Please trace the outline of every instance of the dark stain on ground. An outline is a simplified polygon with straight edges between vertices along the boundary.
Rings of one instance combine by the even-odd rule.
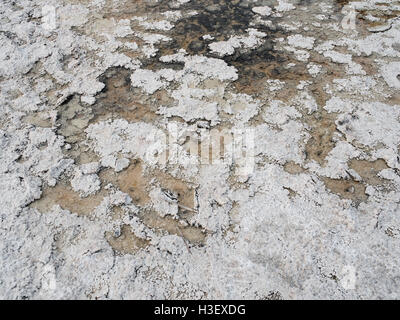
[[[240,34],[245,34],[248,28],[254,28],[269,34],[276,31],[264,25],[249,25],[256,15],[251,9],[257,3],[253,3],[252,6],[243,4],[245,2],[231,1],[221,1],[199,0],[201,1],[191,2],[180,7],[180,9],[187,10],[196,10],[198,14],[188,18],[184,18],[175,23],[175,27],[168,32],[168,36],[172,37],[173,41],[165,44],[159,48],[160,50],[159,56],[170,53],[174,50],[178,50],[183,48],[191,55],[199,54],[213,56],[207,49],[209,44],[214,41],[219,41],[228,40],[230,36]],[[207,34],[213,36],[216,40],[205,40],[201,37]],[[165,4],[164,0],[160,5],[151,9],[157,12],[162,10],[163,3]],[[241,53],[234,58],[227,58],[229,62],[240,59]],[[244,62],[250,59],[243,57]],[[266,55],[262,53],[262,59]]]
[[[352,1],[350,0],[335,0],[336,3],[341,7],[342,7],[350,3]]]
[[[335,120],[336,118],[335,114],[330,114],[326,112],[319,112],[307,118],[307,123],[310,128],[310,134],[311,136],[306,145],[306,156],[307,160],[313,160],[317,162],[323,166],[326,164],[326,158],[331,151],[335,146],[335,141],[333,140],[333,136],[336,130]]]
[[[103,90],[96,95],[96,103],[91,106],[85,106],[80,100],[79,95],[71,95],[60,105],[57,119],[58,127],[58,133],[66,137],[67,143],[75,143],[81,140],[83,131],[91,124],[101,121],[112,119],[123,118],[131,122],[143,121],[146,122],[152,122],[159,116],[156,114],[157,108],[157,104],[151,102],[155,99],[160,103],[168,104],[168,100],[165,93],[159,91],[151,98],[142,94],[131,87],[130,75],[132,71],[121,67],[115,67],[107,70],[99,79],[105,86]]]
[[[231,36],[247,34],[247,29],[252,28],[267,34],[262,44],[257,49],[237,49],[233,55],[222,57],[224,61],[238,69],[239,79],[233,84],[238,91],[250,94],[256,93],[259,89],[258,85],[266,79],[295,80],[303,80],[310,77],[304,65],[295,59],[290,53],[274,49],[274,39],[290,35],[279,26],[280,18],[270,16],[266,18],[256,14],[251,10],[254,6],[271,5],[277,4],[273,1],[257,1],[253,3],[246,1],[220,1],[200,0],[180,6],[179,10],[196,10],[198,14],[188,18],[183,18],[175,23],[175,27],[166,34],[174,40],[160,44],[158,53],[155,57],[142,61],[143,67],[148,69],[175,68],[182,68],[182,65],[173,65],[160,63],[159,58],[164,55],[172,54],[183,48],[191,55],[201,55],[220,58],[209,50],[208,45],[216,41],[227,41]],[[170,1],[163,1],[156,6],[152,5],[148,10],[158,12],[171,9],[168,5]],[[255,16],[261,20],[265,19],[272,22],[270,26],[260,23],[255,23]],[[296,68],[286,69],[285,65],[292,62],[296,64]],[[203,39],[203,35],[210,35],[215,39],[211,40]]]
[[[96,96],[96,103],[92,108],[94,116],[91,123],[109,119],[121,118],[121,117],[131,122],[143,121],[146,122],[152,122],[158,117],[156,114],[157,108],[157,104],[151,103],[149,97],[145,97],[131,87],[131,82],[130,78],[132,71],[120,67],[108,69],[98,80],[105,84],[105,86],[101,93]],[[161,103],[166,103],[165,99],[162,95],[162,92],[158,91],[154,98]]]
[[[165,92],[159,91],[152,97],[145,96],[138,91],[131,88],[130,81],[131,71],[120,67],[109,69],[98,79],[106,85],[103,90],[96,96],[96,104],[89,106],[82,103],[79,95],[72,95],[65,100],[58,108],[57,122],[57,133],[65,137],[65,141],[71,145],[70,149],[64,151],[67,156],[74,159],[79,164],[85,163],[97,160],[97,157],[92,153],[88,152],[84,142],[86,138],[85,129],[91,124],[111,119],[123,118],[130,122],[136,122],[140,121],[149,122],[155,122],[159,116],[155,113],[157,110],[157,105],[154,100],[163,103],[168,104],[168,98]]]

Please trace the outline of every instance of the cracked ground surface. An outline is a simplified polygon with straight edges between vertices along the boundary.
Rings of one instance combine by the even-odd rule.
[[[400,1],[390,0],[231,0],[62,0],[2,0],[0,8],[0,299],[400,299],[400,18]],[[202,161],[219,158],[209,149],[204,132],[214,130],[231,132],[251,129],[253,137],[252,171],[241,172],[241,162]],[[172,146],[179,161],[153,161],[155,157],[174,153],[161,143],[174,127],[176,136]],[[229,149],[222,149],[220,156],[225,157]]]

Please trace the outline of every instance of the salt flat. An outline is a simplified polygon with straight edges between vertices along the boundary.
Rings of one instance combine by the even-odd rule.
[[[23,0],[17,1],[2,0],[0,8],[0,299],[400,299],[400,91],[400,1],[390,0],[231,0],[113,0]]]

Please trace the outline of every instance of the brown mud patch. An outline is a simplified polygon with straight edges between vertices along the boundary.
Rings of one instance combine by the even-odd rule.
[[[361,176],[362,180],[361,182],[350,180],[322,178],[327,188],[332,192],[343,198],[352,200],[357,207],[362,202],[366,202],[369,196],[365,193],[367,185],[378,186],[382,186],[389,189],[391,184],[387,180],[383,179],[378,176],[379,172],[385,169],[389,168],[384,160],[380,159],[371,162],[371,161],[353,159],[349,161],[349,167],[357,172]]]
[[[170,103],[171,101],[164,91],[158,91],[151,97],[140,93],[139,90],[132,90],[130,77],[133,71],[122,68],[110,68],[98,79],[106,85],[103,91],[96,96],[96,103],[92,106],[92,110],[94,116],[92,122],[97,122],[111,119],[122,118],[130,122],[154,122],[160,117],[156,113],[159,105],[162,104],[164,105]]]
[[[106,239],[109,244],[117,253],[122,255],[127,254],[133,254],[139,251],[139,250],[147,248],[151,242],[148,240],[142,239],[136,236],[128,225],[123,225],[120,232],[117,236],[114,232],[107,232],[105,236]]]
[[[23,117],[23,121],[28,124],[35,125],[33,126],[44,128],[52,128],[53,124],[51,120],[45,112],[34,112]]]
[[[70,144],[71,148],[65,151],[66,156],[74,159],[77,164],[81,164],[96,161],[98,161],[98,157],[92,152],[88,148],[85,144],[86,135],[85,131],[89,125],[102,121],[118,119],[122,118],[130,122],[141,122],[156,123],[161,117],[156,112],[159,104],[167,105],[172,103],[165,91],[159,91],[151,97],[147,96],[137,90],[132,90],[130,83],[130,79],[131,71],[123,68],[110,68],[98,79],[105,84],[105,88],[100,93],[96,95],[96,101],[92,106],[85,105],[81,102],[79,95],[73,95],[67,98],[58,108],[57,121],[57,133],[65,137],[66,143]],[[46,127],[50,125],[46,119],[42,120],[40,113],[26,116],[26,122]]]
[[[362,183],[350,180],[332,179],[324,177],[322,179],[325,184],[326,188],[332,192],[338,195],[342,198],[352,200],[357,207],[361,202],[366,202],[369,196],[365,194],[366,187]]]
[[[154,170],[149,173],[159,182],[162,189],[168,190],[177,196],[178,204],[188,208],[193,209],[193,211],[197,210],[197,206],[195,203],[195,187],[182,180],[176,178],[167,173],[160,170]],[[181,211],[185,211],[188,213],[185,209],[181,208]]]
[[[285,171],[291,174],[299,174],[305,172],[306,170],[299,165],[292,161],[285,163],[284,168]]]
[[[120,173],[116,173],[111,169],[104,170],[99,174],[100,178],[104,184],[111,183],[130,196],[136,204],[143,208],[139,212],[138,216],[145,225],[152,229],[157,230],[182,237],[194,245],[199,245],[204,244],[207,234],[202,228],[189,225],[188,220],[196,214],[195,197],[195,188],[184,181],[173,177],[168,173],[158,170],[145,171],[143,164],[139,161],[135,161],[126,169]],[[179,221],[169,216],[162,217],[157,213],[151,210],[146,209],[150,203],[149,191],[156,182],[163,189],[176,195],[179,208]],[[113,239],[109,240],[110,244],[119,252],[126,252],[128,247],[130,253],[137,251],[139,247],[131,245],[138,241],[132,233],[128,234],[123,240]],[[125,246],[123,251],[120,246]]]
[[[94,195],[84,198],[80,197],[79,193],[73,191],[71,187],[65,183],[59,182],[55,187],[45,188],[40,199],[33,202],[29,207],[34,208],[43,213],[51,211],[54,206],[59,205],[62,209],[67,210],[73,213],[84,216],[88,216],[99,206],[106,194],[104,191],[98,193]]]
[[[387,103],[394,106],[396,105],[400,105],[400,93],[394,93],[387,99]]]
[[[364,182],[370,185],[376,186],[377,185],[383,185],[388,183],[385,179],[379,178],[378,174],[381,171],[389,168],[386,163],[383,159],[379,159],[375,161],[371,162],[366,160],[362,160],[352,159],[349,163],[349,167],[357,172],[362,178]]]
[[[331,151],[335,146],[335,142],[333,139],[334,134],[336,131],[336,123],[335,125],[336,115],[334,114],[323,111],[314,114],[307,119],[309,120],[305,122],[311,127],[309,132],[311,136],[306,145],[305,152],[306,150],[306,159],[310,160],[314,160],[322,166],[326,164],[326,158]]]
[[[374,63],[374,59],[370,57],[365,57],[359,56],[361,57],[353,56],[352,60],[356,63],[358,63],[369,76],[377,75],[379,73],[379,69],[375,62]]]
[[[185,239],[194,245],[204,245],[206,240],[207,234],[202,228],[194,226],[187,225],[183,225],[179,221],[172,218],[168,216],[164,217],[159,216],[159,214],[153,211],[145,211],[140,214],[140,217],[143,223],[150,228],[157,230],[161,232],[166,232],[169,234],[176,235]]]
[[[143,167],[141,162],[136,162],[131,164],[128,168],[118,173],[117,173],[112,169],[105,169],[100,172],[99,176],[104,184],[111,183],[119,188],[123,192],[127,194],[131,197],[135,204],[142,206],[144,206],[149,203],[150,199],[148,192],[148,188],[150,184],[150,180],[144,175],[143,171]]]
[[[138,91],[131,88],[131,80],[130,82],[131,71],[127,69],[118,67],[108,69],[103,75],[99,77],[99,81],[103,82],[105,86],[103,90],[95,96],[96,102],[90,106],[85,105],[80,101],[80,97],[77,95],[70,96],[59,106],[57,122],[58,126],[58,133],[66,137],[67,143],[76,143],[84,138],[84,130],[91,124],[111,119],[123,118],[130,122],[154,122],[161,117],[156,113],[159,104],[167,104],[172,102],[165,92],[161,90],[151,97],[143,94]]]
[[[85,136],[84,130],[88,127],[90,121],[93,117],[93,114],[91,108],[86,108],[82,106],[77,95],[74,95],[67,99],[63,104],[59,106],[58,111],[57,123],[58,127],[57,133],[65,137],[65,141],[72,144],[84,140]]]
[[[177,196],[178,204],[191,209],[195,210],[195,188],[184,181],[176,178],[165,172],[157,169],[146,171],[142,162],[135,159],[132,164],[126,169],[118,173],[117,173],[112,169],[105,169],[101,171],[99,175],[101,180],[104,184],[111,183],[116,186],[125,193],[129,194],[135,203],[140,206],[146,206],[150,201],[149,193],[151,189],[151,187],[158,183],[162,189],[167,190]],[[186,211],[184,208],[182,211]]]

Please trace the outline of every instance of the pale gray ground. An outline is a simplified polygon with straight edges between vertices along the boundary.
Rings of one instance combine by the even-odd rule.
[[[199,299],[335,299],[400,298],[400,18],[400,0],[333,1],[271,0],[194,1],[186,0],[34,0],[0,1],[0,299],[18,299]],[[197,134],[209,128],[232,130],[253,128],[255,145],[254,171],[242,173],[243,162],[202,164],[205,153],[188,155],[194,144],[207,145]],[[165,155],[161,141],[170,123],[176,124],[179,137],[174,145],[181,161],[164,163],[151,161],[154,149]],[[355,9],[353,26],[350,5]]]

